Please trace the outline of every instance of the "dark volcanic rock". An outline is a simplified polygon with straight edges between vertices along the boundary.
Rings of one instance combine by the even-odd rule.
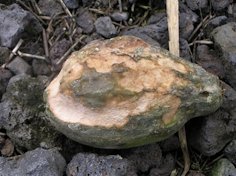
[[[180,13],[184,13],[188,14],[188,15],[192,21],[194,23],[195,23],[199,20],[199,16],[190,9],[182,2],[180,0],[179,4],[180,2],[179,7],[179,11]]]
[[[191,61],[191,59],[190,48],[187,40],[180,38],[180,42],[179,40],[180,44],[180,57],[181,57],[189,61]]]
[[[171,175],[171,173],[175,168],[175,161],[174,157],[170,154],[167,154],[162,160],[161,165],[155,168],[152,168],[150,172],[150,176],[167,176]]]
[[[194,29],[194,24],[191,18],[191,17],[192,16],[187,13],[180,13],[179,19],[179,23],[180,37],[185,39],[189,39],[188,38],[191,34]]]
[[[34,75],[50,75],[51,73],[50,67],[49,64],[47,64],[44,60],[34,59],[32,62],[33,71]]]
[[[71,44],[69,40],[65,39],[63,39],[59,41],[54,44],[50,50],[49,53],[51,61],[54,66],[57,66],[57,64],[56,64],[58,61],[70,47]]]
[[[155,13],[151,15],[147,22],[148,25],[153,24],[155,24],[159,22],[162,18],[166,17],[166,12],[157,12],[159,13]]]
[[[115,26],[112,23],[112,21],[110,17],[106,16],[104,17],[100,17],[96,20],[94,24],[95,24],[95,26],[97,33],[101,35],[106,38],[110,38],[115,36],[117,33]]]
[[[0,9],[0,44],[1,46],[10,47],[8,48],[14,47],[20,38],[22,38],[25,33],[29,34],[27,35],[37,34],[42,31],[42,27],[41,25],[32,14],[27,11],[26,11],[16,4],[13,4],[4,9]]]
[[[225,77],[225,71],[221,61],[218,54],[215,50],[210,50],[208,46],[206,45],[200,45],[197,47],[197,51],[196,62],[209,72],[214,74],[220,77],[221,79]]]
[[[228,12],[229,16],[231,16],[235,18],[236,16],[236,3],[232,3],[232,4],[228,6]]]
[[[86,44],[90,44],[89,43],[95,40],[104,40],[104,38],[95,32],[91,34],[86,36],[86,38],[82,41]]]
[[[64,169],[66,164],[64,159],[58,151],[54,150],[47,150],[39,148],[36,149],[28,152],[16,159],[11,160],[7,158],[0,157],[0,175],[3,176],[24,176],[28,175],[37,176],[63,176]]]
[[[99,156],[95,154],[82,153],[78,153],[80,154],[75,155],[72,160],[68,165],[67,167],[67,171],[66,171],[68,176],[83,176],[87,175],[96,176],[106,176],[104,175],[113,176],[126,176],[128,171],[128,168],[129,164],[127,160],[118,155],[103,156]]]
[[[9,79],[13,76],[11,72],[9,70],[5,69],[4,69],[0,67],[0,98],[1,98],[3,93],[5,92]]]
[[[176,136],[174,135],[165,140],[161,142],[160,141],[160,146],[163,152],[168,152],[176,150],[180,147],[179,140],[180,139]]]
[[[156,46],[160,46],[160,44],[156,41],[154,40],[145,33],[143,33],[143,30],[140,30],[136,28],[133,29],[128,31],[127,31],[122,34],[127,35],[129,35],[134,36],[140,38],[151,45]]]
[[[93,4],[94,0],[82,0],[83,6],[88,6]]]
[[[0,66],[6,62],[10,55],[11,51],[6,47],[1,47],[0,45]]]
[[[234,164],[236,164],[236,140],[233,140],[225,147],[224,152],[225,156]]]
[[[94,18],[92,14],[86,9],[81,8],[77,10],[78,14],[78,17],[76,19],[77,25],[82,28],[84,33],[88,34],[92,32],[93,32],[94,28]]]
[[[63,0],[66,6],[71,9],[75,9],[78,8],[79,5],[78,0]]]
[[[208,5],[208,0],[186,0],[186,2],[189,8],[193,10],[198,10],[204,8],[206,8]]]
[[[168,43],[167,18],[168,17],[164,16],[158,22],[154,24],[147,25],[143,27],[137,27],[133,29],[127,31],[122,34],[127,35],[132,35],[138,37],[142,39],[148,43],[152,45],[158,45],[160,44],[161,46],[166,48],[168,44],[166,43]]]
[[[210,176],[236,176],[236,169],[232,163],[228,160],[223,158],[223,159],[218,160],[213,166],[212,170],[211,171]]]
[[[233,1],[231,0],[211,0],[212,5],[213,9],[217,11],[222,10],[227,7],[230,3],[231,2]]]
[[[32,68],[26,61],[21,58],[22,57],[16,56],[18,57],[14,58],[9,64],[8,63],[6,67],[10,70],[15,74],[17,75],[18,74],[30,74],[28,75],[32,74]]]
[[[114,12],[110,15],[113,20],[119,22],[128,20],[129,15],[128,12],[122,12],[116,11],[118,12]]]
[[[187,126],[188,132],[187,131],[189,144],[194,148],[203,154],[209,156],[211,156],[223,149],[226,144],[236,137],[236,91],[229,86],[223,83],[224,93],[224,100],[221,108],[214,113],[208,116],[200,118],[193,119]]]
[[[218,16],[214,18],[209,21],[208,25],[207,25],[205,30],[206,30],[207,35],[211,36],[210,35],[210,34],[215,28],[220,26],[226,24],[228,18],[225,16]]]
[[[233,22],[219,27],[213,30],[212,35],[215,42],[216,47],[220,49],[222,61],[224,68],[225,72],[227,81],[233,88],[236,88],[236,39],[236,23]]]
[[[39,0],[38,4],[41,11],[42,11],[43,15],[51,16],[52,17],[54,15],[61,13],[63,13],[63,10],[61,5],[59,1],[51,0]]]
[[[132,165],[136,167],[137,171],[146,172],[151,168],[155,167],[160,165],[162,160],[162,152],[158,144],[150,144],[152,145],[148,145],[141,147],[139,147],[135,149],[132,149],[131,153],[127,156],[127,158],[131,163]]]
[[[5,93],[2,98],[2,103],[0,103],[0,127],[6,129],[7,134],[15,144],[28,149],[33,149],[37,147],[42,143],[49,147],[57,146],[56,141],[58,137],[58,133],[52,129],[54,127],[49,126],[48,122],[44,121],[45,116],[44,111],[43,92],[46,79],[45,77],[37,78],[33,78],[27,75],[18,75],[11,78],[9,82]]]

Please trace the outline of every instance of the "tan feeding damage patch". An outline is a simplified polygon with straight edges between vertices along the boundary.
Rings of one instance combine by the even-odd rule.
[[[49,108],[56,117],[63,121],[71,123],[77,123],[88,126],[100,126],[108,128],[113,127],[121,128],[129,122],[129,118],[147,112],[154,107],[167,107],[168,111],[161,117],[164,124],[168,124],[172,122],[175,115],[181,103],[181,99],[171,94],[173,86],[186,86],[188,81],[180,77],[175,73],[185,74],[193,70],[185,65],[180,61],[169,59],[166,54],[153,52],[151,48],[148,44],[137,38],[124,36],[105,41],[95,42],[85,47],[81,50],[72,54],[65,63],[60,73],[51,83],[47,89],[48,101]]]

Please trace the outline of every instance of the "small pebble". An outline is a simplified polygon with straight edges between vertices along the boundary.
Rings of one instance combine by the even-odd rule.
[[[6,67],[10,70],[15,74],[17,75],[18,74],[30,74],[32,73],[32,69],[30,65],[24,60],[20,57],[17,56],[17,57],[8,64],[7,65]]]
[[[50,0],[39,0],[38,4],[41,11],[42,11],[43,15],[46,15],[51,17],[56,14],[63,13],[63,9],[60,3],[58,2],[60,1]]]
[[[32,151],[29,151],[14,159],[10,160],[6,158],[2,157],[0,157],[0,175],[3,176],[24,176],[28,175],[35,176],[63,176],[63,174],[66,164],[65,160],[61,154],[57,151],[53,149],[47,150],[39,148],[36,149]]]
[[[78,13],[78,17],[76,18],[76,22],[79,27],[82,28],[83,32],[83,33],[88,34],[92,32],[93,32],[94,28],[94,19],[92,14],[87,10],[81,8],[77,11]]]
[[[236,164],[236,140],[233,140],[225,147],[224,152],[225,156],[234,164]]]
[[[79,7],[78,1],[76,0],[63,0],[66,6],[70,9],[75,9]]]
[[[95,23],[96,32],[106,38],[109,38],[114,37],[117,33],[117,31],[115,27],[112,22],[111,18],[107,16],[103,17],[101,17],[96,20]]]
[[[231,1],[232,0],[211,0],[212,5],[213,9],[217,11],[221,11],[222,10],[228,6],[229,6],[229,5]]]
[[[10,54],[11,51],[6,47],[1,47],[0,45],[0,65],[4,64],[8,58],[9,58]]]
[[[34,74],[37,75],[48,75],[52,72],[51,71],[49,66],[44,60],[34,59],[32,63],[33,71]]]
[[[115,21],[119,22],[128,20],[129,15],[128,12],[114,12],[111,14],[111,18]]]
[[[9,80],[13,75],[12,74],[9,70],[5,69],[4,69],[0,67],[0,100],[3,93],[5,93],[6,88]]]
[[[205,8],[208,6],[208,0],[186,0],[186,2],[188,6],[191,10],[197,10]]]

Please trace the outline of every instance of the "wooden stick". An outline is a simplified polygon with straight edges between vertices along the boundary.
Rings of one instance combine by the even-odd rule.
[[[179,8],[178,0],[168,0],[166,1],[167,11],[168,22],[169,40],[169,51],[173,54],[177,56],[179,56],[179,14]]]
[[[46,60],[46,57],[38,55],[31,54],[22,52],[21,51],[17,51],[17,54],[21,57],[33,58],[41,60]]]
[[[167,11],[168,22],[169,40],[169,51],[173,54],[177,56],[179,56],[179,13],[179,4],[178,0],[168,0],[166,1]],[[183,154],[184,162],[184,170],[181,176],[185,176],[188,172],[190,168],[190,161],[186,138],[185,127],[183,127],[178,131],[180,143]]]

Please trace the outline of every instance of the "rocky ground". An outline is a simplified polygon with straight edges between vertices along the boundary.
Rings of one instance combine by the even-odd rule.
[[[44,89],[60,69],[62,64],[71,52],[79,49],[91,41],[98,39],[106,39],[122,35],[133,35],[141,38],[150,44],[159,46],[168,49],[168,39],[167,18],[165,8],[165,1],[159,0],[154,1],[128,0],[124,1],[112,0],[65,0],[61,1],[51,0],[32,0],[28,1],[14,0],[0,0],[0,120],[0,175],[5,176],[46,175],[59,175],[78,176],[82,175],[99,176],[105,175],[116,176],[155,176],[180,175],[183,167],[183,161],[177,136],[175,135],[164,141],[150,145],[126,150],[105,150],[88,147],[72,141],[57,131],[47,122],[43,97]],[[221,79],[224,90],[224,100],[222,106],[215,113],[202,117],[193,119],[186,125],[188,142],[191,160],[191,170],[188,176],[202,176],[206,175],[219,176],[231,176],[236,175],[236,46],[236,2],[232,0],[181,0],[180,5],[180,34],[181,56],[185,59],[198,64]]]

